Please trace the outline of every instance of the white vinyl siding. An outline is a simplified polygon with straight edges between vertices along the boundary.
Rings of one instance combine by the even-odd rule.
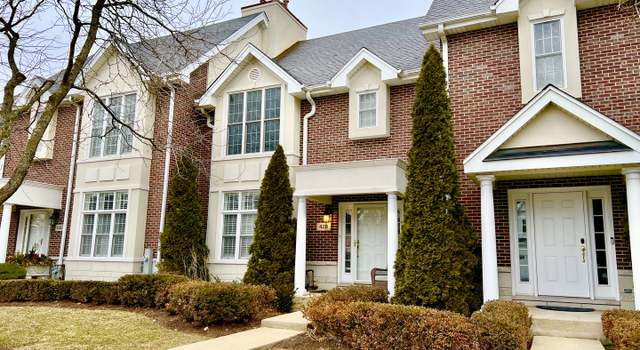
[[[368,92],[366,93],[362,93],[358,95],[358,128],[371,128],[377,126],[377,92]]]
[[[254,191],[248,192],[230,192],[224,193],[222,241],[221,254],[222,259],[249,259],[249,248],[253,240],[254,231],[257,214],[258,192]]]
[[[565,87],[564,76],[564,65],[562,35],[561,24],[560,19],[534,24],[534,43],[535,65],[535,77],[537,90],[540,90],[550,84],[554,85],[561,88]]]
[[[128,204],[128,193],[124,191],[119,191],[115,192],[98,192],[86,193],[84,197],[80,249],[79,256],[105,257],[122,257],[124,252],[124,239],[126,227],[126,220]]]
[[[103,99],[104,104],[107,105],[111,112],[119,119],[121,123],[115,121],[99,102],[95,102],[92,113],[91,143],[90,146],[90,157],[94,157],[109,156],[128,153],[132,151],[133,134],[130,128],[134,127],[136,108],[136,94],[130,94],[126,95],[113,96]]]
[[[279,143],[280,133],[280,111],[281,87],[275,87],[230,94],[228,99],[227,132],[227,155],[249,154],[256,153],[274,151]]]

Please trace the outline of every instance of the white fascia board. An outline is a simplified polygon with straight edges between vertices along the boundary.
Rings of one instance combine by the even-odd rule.
[[[607,166],[635,164],[640,163],[640,153],[633,151],[625,151],[623,152],[617,152],[597,154],[591,154],[564,156],[519,159],[485,162],[480,164],[470,163],[464,165],[464,173],[469,174],[496,173],[518,171],[541,170],[563,169]]]
[[[377,68],[381,70],[381,80],[386,81],[393,80],[398,78],[401,70],[394,67],[367,49],[363,47],[335,76],[331,79],[330,84],[332,88],[348,86],[347,85],[349,74],[359,67],[363,61],[368,62]]]
[[[199,99],[199,105],[207,105],[206,101],[210,100],[227,81],[232,77],[234,72],[250,57],[254,57],[256,59],[267,68],[287,84],[287,89],[289,94],[294,94],[302,91],[303,85],[294,78],[265,54],[253,45],[254,44],[248,43],[245,47],[233,61],[222,73],[207,90],[203,96]]]
[[[224,50],[231,44],[239,40],[253,28],[259,24],[264,22],[268,26],[269,22],[266,14],[263,12],[257,16],[220,43],[216,44],[213,48],[193,62],[181,70],[178,74],[184,80],[188,83],[190,80],[190,73]]]
[[[513,117],[464,160],[465,173],[468,169],[472,172],[484,172],[496,167],[490,163],[508,163],[516,166],[520,162],[508,161],[483,162],[484,160],[520,130],[544,108],[552,103],[589,125],[615,139],[635,151],[640,153],[640,138],[637,134],[576,99],[554,86],[548,86],[534,98]],[[545,158],[536,158],[531,160],[540,164]],[[568,157],[550,157],[556,159],[565,159]],[[627,152],[618,152],[617,156]],[[598,158],[590,154],[590,158]],[[509,170],[520,170],[516,168]]]

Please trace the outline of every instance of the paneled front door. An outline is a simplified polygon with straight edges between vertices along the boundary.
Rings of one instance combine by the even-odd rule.
[[[566,192],[564,193],[537,193],[533,195],[534,207],[534,212],[536,259],[539,295],[570,297],[582,297],[586,298],[590,296],[589,283],[589,253],[587,229],[585,218],[585,205],[583,192]]]
[[[357,280],[369,283],[371,282],[371,270],[374,268],[386,268],[387,264],[386,256],[387,250],[387,210],[386,205],[366,205],[362,206],[356,206],[357,236]]]
[[[18,248],[19,252],[26,253],[33,251],[39,254],[48,254],[49,239],[51,229],[49,217],[51,213],[47,210],[22,210],[20,217],[20,223],[21,243],[19,238],[19,244],[22,243]]]

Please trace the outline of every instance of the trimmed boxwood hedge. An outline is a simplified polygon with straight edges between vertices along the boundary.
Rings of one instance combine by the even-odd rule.
[[[27,272],[25,268],[16,264],[4,263],[0,265],[0,280],[4,280],[23,279],[25,278]]]
[[[262,316],[273,311],[276,299],[276,292],[273,288],[261,285],[253,285],[237,283],[226,283],[222,282],[214,283],[198,281],[193,281],[174,285],[169,294],[169,301],[167,308],[169,312],[181,315],[185,320],[204,325],[218,324],[229,322],[245,322],[257,319]]]
[[[620,310],[610,310],[604,312],[601,317],[603,330],[604,335],[614,344],[616,350],[631,350],[640,349],[640,311]]]
[[[532,322],[527,307],[522,303],[506,301],[492,301],[483,305],[482,309],[474,313],[471,318],[472,323],[479,329],[482,348],[488,350],[527,350],[531,344],[532,339],[531,326]]]
[[[118,293],[121,304],[126,306],[143,307],[164,307],[168,301],[169,290],[176,284],[189,281],[189,279],[180,275],[163,274],[141,275],[125,275],[118,280]]]

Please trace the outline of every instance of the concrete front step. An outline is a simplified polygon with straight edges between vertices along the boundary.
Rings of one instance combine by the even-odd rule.
[[[567,312],[546,310],[535,308],[530,308],[530,313],[533,321],[532,330],[534,336],[542,336],[568,338],[590,339],[597,340],[604,340],[605,338],[602,332],[601,317],[602,311],[584,312]]]
[[[290,313],[277,316],[261,320],[261,326],[269,328],[278,329],[291,330],[303,332],[307,330],[307,326],[310,322],[306,319],[305,319],[301,311]]]
[[[531,350],[604,350],[603,345],[599,341],[591,339],[563,338],[564,337],[535,336],[532,345]]]

